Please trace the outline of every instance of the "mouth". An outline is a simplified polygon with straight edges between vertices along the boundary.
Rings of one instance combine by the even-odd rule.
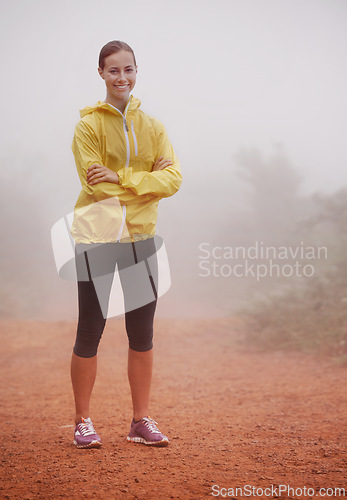
[[[116,89],[121,90],[121,91],[125,90],[129,87],[128,83],[127,85],[115,85]]]

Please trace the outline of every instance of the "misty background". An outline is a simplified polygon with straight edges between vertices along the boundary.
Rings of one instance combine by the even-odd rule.
[[[172,288],[159,302],[158,316],[227,316],[278,289],[282,294],[294,289],[297,298],[311,290],[314,311],[323,310],[321,304],[343,304],[347,296],[346,247],[347,74],[345,61],[347,45],[347,3],[343,0],[218,0],[214,2],[189,0],[176,2],[90,0],[7,2],[1,4],[0,30],[3,77],[1,81],[1,198],[2,214],[0,311],[2,316],[60,320],[74,319],[77,315],[77,296],[76,283],[61,280],[57,275],[51,246],[50,229],[56,221],[72,211],[81,189],[71,149],[72,136],[81,109],[105,98],[105,86],[97,71],[99,51],[104,44],[113,39],[125,40],[134,49],[138,66],[137,83],[132,93],[142,101],[142,110],[163,122],[181,163],[184,183],[176,196],[160,201],[157,233],[164,238],[171,268]],[[251,246],[256,241],[269,245],[320,245],[328,248],[328,261],[315,262],[315,279],[265,279],[199,276],[200,243],[212,246]]]

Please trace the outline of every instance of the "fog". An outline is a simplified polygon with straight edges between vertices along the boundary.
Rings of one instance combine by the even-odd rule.
[[[256,240],[278,245],[329,245],[327,233],[309,240],[306,233],[297,233],[294,223],[315,213],[312,200],[313,193],[331,196],[347,183],[347,98],[346,94],[347,4],[342,0],[217,0],[213,2],[188,0],[171,2],[90,0],[10,2],[1,2],[1,55],[4,71],[2,81],[1,161],[2,211],[2,315],[62,320],[76,318],[76,283],[61,280],[57,275],[50,242],[50,229],[57,220],[72,211],[80,190],[80,186],[71,149],[73,130],[79,118],[79,109],[105,98],[104,84],[97,72],[98,53],[104,44],[113,39],[125,40],[135,50],[138,66],[137,82],[133,94],[141,100],[143,110],[163,121],[181,164],[184,181],[180,190],[174,197],[162,200],[159,206],[158,234],[164,238],[171,267],[172,287],[159,303],[158,314],[163,316],[230,315],[241,305],[273,285],[268,279],[266,286],[253,278],[201,276],[201,243],[213,247],[253,246]]]

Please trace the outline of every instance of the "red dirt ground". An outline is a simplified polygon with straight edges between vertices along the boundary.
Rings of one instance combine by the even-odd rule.
[[[126,374],[127,342],[122,319],[113,319],[108,322],[99,351],[99,372],[93,395],[91,416],[104,445],[100,450],[78,450],[72,445],[73,427],[73,399],[69,376],[69,360],[75,333],[75,324],[68,322],[2,322],[0,366],[1,380],[1,426],[2,440],[0,498],[13,499],[80,499],[85,498],[108,499],[199,499],[213,496],[221,488],[231,488],[220,492],[233,498],[271,498],[266,488],[275,488],[273,497],[288,498],[312,498],[312,491],[318,496],[319,488],[347,488],[346,436],[347,368],[337,366],[329,360],[296,353],[258,353],[246,350],[238,344],[237,321],[232,319],[204,320],[157,320],[155,332],[155,357],[150,414],[169,437],[170,443],[167,448],[153,448],[125,441],[132,417],[130,393]],[[278,485],[288,485],[292,490],[279,494]],[[304,497],[304,487],[314,489]],[[329,490],[330,498],[340,498]],[[234,490],[249,485],[243,492]]]

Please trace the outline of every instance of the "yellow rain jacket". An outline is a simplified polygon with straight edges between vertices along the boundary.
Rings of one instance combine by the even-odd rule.
[[[135,241],[153,236],[155,232],[158,203],[160,199],[171,196],[177,192],[181,184],[182,179],[179,162],[171,145],[163,125],[157,120],[140,111],[140,101],[131,95],[123,114],[109,103],[99,102],[95,105],[81,110],[81,119],[76,126],[72,146],[78,173],[82,188],[75,207],[71,233],[76,243],[99,243],[119,241]],[[104,182],[93,185],[87,184],[87,169],[94,164],[103,165],[118,173],[119,184]],[[160,171],[152,171],[155,160],[161,157],[172,160],[172,165]]]

